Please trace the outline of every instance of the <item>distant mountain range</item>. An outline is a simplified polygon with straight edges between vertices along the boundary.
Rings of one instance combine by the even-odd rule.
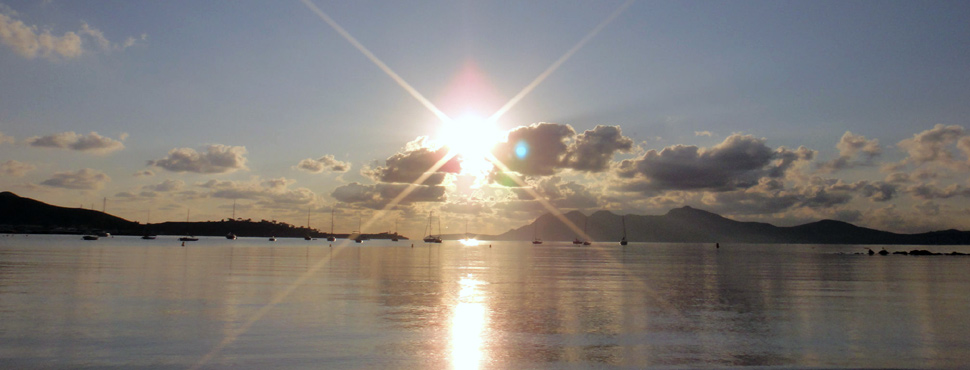
[[[861,227],[835,220],[824,220],[791,227],[780,227],[765,223],[734,221],[713,213],[686,206],[670,210],[666,215],[630,215],[622,216],[606,211],[598,211],[587,217],[576,210],[563,215],[581,231],[586,223],[587,234],[596,242],[618,242],[623,234],[622,226],[625,219],[628,240],[632,242],[738,243],[815,244],[880,244],[933,245],[970,245],[970,232],[954,230],[939,231],[916,234],[901,234]],[[534,231],[539,238],[549,241],[570,241],[575,238],[584,239],[552,214],[545,214],[530,224],[489,238],[496,240],[532,240]]]
[[[861,227],[835,220],[824,220],[791,227],[780,227],[765,223],[734,221],[713,213],[689,207],[671,209],[666,215],[617,215],[608,211],[598,211],[589,216],[575,210],[562,215],[581,231],[585,225],[588,235],[596,242],[618,242],[623,234],[622,226],[625,219],[628,240],[634,242],[739,243],[818,244],[970,245],[970,231],[947,230],[915,234],[901,234]],[[232,232],[240,236],[256,236],[301,237],[308,234],[318,238],[328,236],[318,230],[270,221],[232,220],[197,222],[168,222],[145,225],[93,210],[55,206],[8,192],[1,192],[0,197],[0,232],[80,234],[100,230],[122,235],[141,235],[145,233],[164,235],[178,235],[182,234],[219,236]],[[532,223],[499,235],[476,235],[479,240],[532,240],[534,234],[547,241],[570,241],[582,237],[552,214],[544,214]],[[369,239],[389,239],[391,234],[364,234]],[[443,235],[444,240],[465,238],[464,234]],[[344,234],[336,234],[341,238],[349,237]]]

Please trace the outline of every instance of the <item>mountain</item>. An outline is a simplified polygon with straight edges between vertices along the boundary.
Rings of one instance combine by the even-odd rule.
[[[923,245],[970,245],[970,232],[954,230],[939,231],[917,234],[901,234],[861,227],[840,221],[824,220],[791,227],[779,227],[767,223],[735,221],[707,211],[687,206],[670,210],[666,215],[632,215],[620,216],[607,211],[598,211],[587,217],[576,210],[562,215],[581,231],[586,221],[588,235],[595,241],[619,241],[623,233],[622,224],[625,217],[628,240],[635,242],[739,243],[822,244],[900,244]],[[538,237],[550,241],[570,241],[576,238],[584,239],[578,233],[552,214],[544,214],[530,224],[496,236],[495,240],[532,240],[533,230],[537,230]]]
[[[74,231],[81,232],[93,230],[124,230],[138,227],[138,223],[130,221],[102,212],[88,209],[59,207],[28,198],[24,198],[10,192],[1,192],[0,197],[0,225],[5,225],[5,229],[11,228],[28,232],[40,230],[69,232]]]
[[[146,225],[130,221],[99,211],[77,208],[59,207],[28,198],[21,197],[11,192],[1,192],[0,197],[0,233],[42,233],[73,234],[90,233],[96,230],[104,230],[117,235],[142,235],[146,233],[161,235],[171,235],[222,236],[232,232],[241,237],[252,236],[266,237],[270,236],[285,237],[303,237],[307,235],[317,238],[324,238],[330,236],[317,230],[274,221],[230,220],[193,222],[165,222]],[[364,234],[367,239],[389,239],[395,235],[386,233]],[[339,238],[348,238],[347,234],[335,234]],[[405,236],[398,236],[402,239],[407,240]]]

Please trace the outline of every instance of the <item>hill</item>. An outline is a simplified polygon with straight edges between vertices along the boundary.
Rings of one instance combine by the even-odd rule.
[[[231,232],[241,237],[266,237],[270,236],[285,237],[303,237],[307,235],[316,238],[325,238],[329,235],[318,230],[295,226],[285,223],[272,221],[232,220],[193,222],[167,222],[151,224],[143,224],[131,221],[102,212],[88,209],[62,207],[19,196],[10,192],[1,192],[0,197],[0,232],[9,233],[33,233],[84,234],[102,230],[118,235],[142,235],[147,233],[161,235],[223,236]],[[386,233],[364,235],[366,239],[389,239],[394,235]],[[348,238],[347,234],[335,234],[339,238]]]
[[[587,217],[576,210],[562,215],[580,230],[585,227],[590,238],[595,241],[618,241],[623,234],[623,223],[625,219],[628,240],[635,242],[740,243],[825,244],[899,244],[922,245],[970,245],[970,232],[954,230],[939,231],[917,234],[901,234],[861,227],[837,220],[824,220],[791,227],[779,227],[767,223],[735,221],[710,212],[687,206],[671,210],[663,215],[617,215],[607,211],[598,211]],[[583,239],[578,233],[552,214],[544,214],[530,224],[493,237],[497,240],[532,240],[534,231],[541,239],[553,241],[570,241],[576,238]]]

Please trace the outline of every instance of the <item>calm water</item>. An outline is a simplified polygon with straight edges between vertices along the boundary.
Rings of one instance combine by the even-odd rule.
[[[206,238],[183,247],[171,236],[148,242],[131,236],[83,242],[78,236],[18,236],[0,236],[0,368],[516,368],[771,367],[859,368],[953,368],[970,366],[970,257],[850,255],[866,250],[861,246],[733,245],[651,244],[574,246],[567,243],[532,244],[499,242],[470,247],[451,242],[435,245],[371,241],[361,245],[316,241]],[[931,250],[970,252],[968,247],[920,247]],[[888,246],[891,251],[915,248]]]

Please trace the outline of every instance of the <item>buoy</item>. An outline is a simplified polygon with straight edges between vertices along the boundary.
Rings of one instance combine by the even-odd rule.
[[[492,248],[492,246],[490,243],[489,248]]]
[[[183,246],[185,246],[185,242],[183,241],[181,244],[181,246],[185,247]]]
[[[719,243],[716,243],[716,249],[719,249]]]

